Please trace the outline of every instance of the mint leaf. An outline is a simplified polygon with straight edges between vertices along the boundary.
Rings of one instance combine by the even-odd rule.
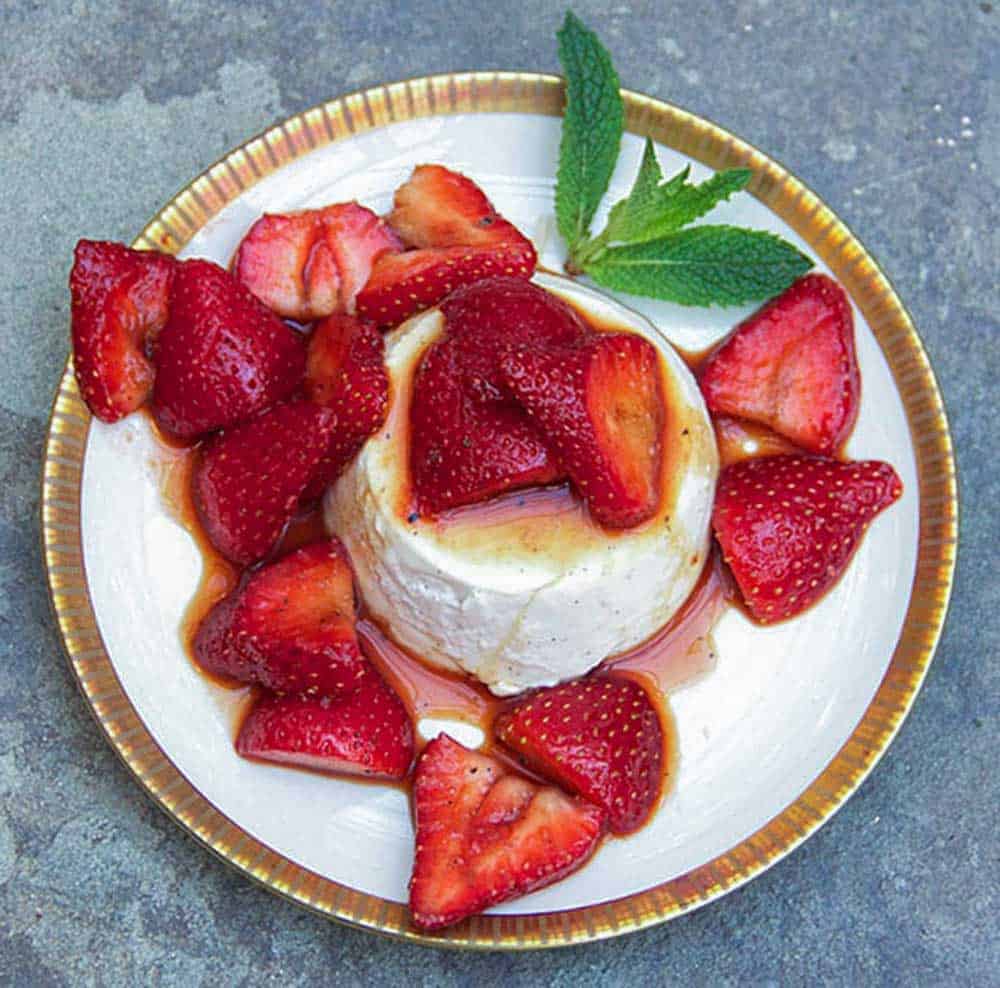
[[[572,252],[589,234],[590,221],[608,186],[618,155],[623,128],[624,114],[617,76],[608,53],[599,40],[572,12],[567,12],[563,25],[557,33],[559,56],[566,79],[566,107],[563,119],[556,193],[556,211],[559,230]]]
[[[615,242],[640,243],[663,237],[711,211],[717,205],[745,187],[753,174],[749,169],[734,169],[718,172],[700,185],[688,184],[689,167],[664,184],[649,185],[650,176],[661,172],[657,163],[653,169],[647,162],[651,155],[655,163],[651,142],[647,141],[647,150],[634,187],[628,198],[615,205],[611,212],[606,228],[597,239],[604,244]]]
[[[609,248],[586,267],[586,273],[597,283],[612,289],[693,306],[732,305],[765,300],[778,294],[813,266],[813,262],[789,243],[770,233],[729,226],[704,225],[678,231],[650,242]]]

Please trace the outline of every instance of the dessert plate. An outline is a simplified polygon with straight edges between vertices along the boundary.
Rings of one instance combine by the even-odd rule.
[[[562,882],[430,937],[411,928],[405,904],[413,837],[406,795],[401,789],[341,780],[238,759],[231,743],[241,695],[221,689],[198,674],[184,654],[178,629],[200,576],[200,554],[161,494],[166,460],[141,415],[111,428],[89,418],[68,363],[52,410],[43,481],[43,539],[53,605],[75,675],[108,740],[153,799],[189,832],[239,870],[289,898],[336,919],[407,939],[481,948],[527,948],[587,941],[642,928],[691,910],[744,883],[800,844],[842,805],[885,751],[916,696],[938,640],[952,583],[957,529],[955,470],[944,408],[920,340],[890,284],[854,236],[814,194],[767,156],[713,124],[666,103],[626,92],[626,135],[610,199],[628,191],[647,135],[655,139],[666,175],[692,160],[695,172],[742,165],[753,168],[752,194],[719,207],[712,220],[772,229],[804,249],[845,286],[854,303],[864,400],[848,454],[890,460],[904,481],[904,498],[873,525],[843,581],[814,608],[794,621],[767,630],[753,626],[735,609],[727,613],[716,630],[715,670],[670,698],[681,749],[672,791],[650,824],[628,839],[608,840],[586,867]],[[193,181],[156,215],[134,245],[225,262],[257,215],[355,198],[381,212],[414,164],[433,160],[467,173],[484,188],[500,211],[536,240],[544,266],[558,270],[565,254],[552,215],[562,96],[559,78],[525,73],[478,73],[431,77],[360,92],[301,113],[238,148]],[[702,350],[750,310],[694,310],[622,295],[683,349]]]

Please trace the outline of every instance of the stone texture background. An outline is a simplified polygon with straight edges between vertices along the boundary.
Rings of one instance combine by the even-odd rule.
[[[48,406],[67,350],[67,273],[72,245],[80,235],[130,240],[162,202],[229,147],[294,111],[357,87],[434,71],[488,68],[557,70],[554,37],[563,3],[391,3],[143,2],[137,0],[8,0],[0,4],[0,272],[0,902],[0,983],[7,985],[94,984],[516,983],[570,984],[997,984],[1000,978],[996,917],[998,625],[995,406],[1000,359],[997,331],[998,185],[1000,181],[1000,4],[947,0],[871,3],[762,0],[621,4],[577,0],[576,10],[612,47],[625,84],[711,117],[777,156],[840,213],[880,260],[913,312],[943,386],[957,446],[963,493],[963,543],[950,620],[924,690],[900,736],[871,779],[829,825],[792,856],[742,890],[684,919],[616,941],[530,956],[464,955],[400,945],[322,921],[269,895],[221,866],[148,803],[97,733],[67,671],[44,591],[37,525],[38,477]]]

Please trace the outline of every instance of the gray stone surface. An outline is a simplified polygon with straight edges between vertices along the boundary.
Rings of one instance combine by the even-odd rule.
[[[431,2],[420,11],[388,3],[142,2],[138,0],[6,0],[0,8],[0,326],[0,791],[0,984],[85,984],[514,983],[573,984],[998,984],[1000,975],[996,922],[998,626],[995,405],[1000,366],[997,330],[998,184],[1000,180],[1000,4],[950,0],[875,3],[760,0],[620,4],[578,0],[576,9],[614,49],[624,83],[711,117],[776,155],[829,202],[874,251],[912,310],[944,389],[958,451],[963,495],[963,543],[951,614],[936,661],[912,715],[874,775],[834,820],[796,853],[742,890],[682,920],[612,942],[528,956],[474,956],[407,947],[331,924],[276,899],[220,865],[149,804],[102,740],[73,684],[47,607],[37,529],[38,475],[48,406],[67,349],[66,277],[72,244],[82,235],[129,240],[172,193],[232,145],[286,115],[349,89],[432,71],[498,67],[557,70],[554,39],[563,4]]]

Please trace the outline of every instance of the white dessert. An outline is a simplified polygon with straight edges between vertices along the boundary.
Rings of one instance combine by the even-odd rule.
[[[606,658],[641,644],[671,618],[695,586],[707,557],[718,460],[713,430],[694,378],[668,342],[637,312],[567,279],[539,274],[533,280],[569,301],[603,327],[610,325],[646,336],[660,351],[667,411],[663,435],[663,494],[659,511],[650,521],[632,530],[611,533],[595,525],[575,495],[510,494],[486,505],[460,509],[439,519],[409,520],[408,434],[411,380],[427,347],[443,332],[444,318],[436,308],[413,318],[386,338],[386,361],[391,380],[392,402],[384,428],[373,436],[325,497],[326,526],[343,540],[351,555],[365,605],[400,644],[440,667],[467,671],[501,697],[583,675]]]

